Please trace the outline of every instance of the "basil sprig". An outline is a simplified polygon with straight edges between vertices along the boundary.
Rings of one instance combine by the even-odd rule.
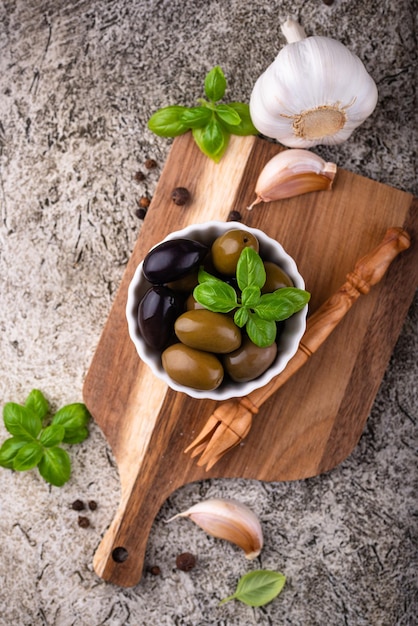
[[[275,341],[277,330],[276,323],[287,319],[300,310],[310,301],[310,295],[307,291],[292,287],[281,288],[271,293],[262,294],[261,290],[266,280],[266,273],[262,259],[254,249],[247,247],[242,251],[237,264],[236,277],[240,293],[240,297],[231,285],[208,273],[202,269],[199,270],[198,277],[199,284],[194,288],[193,295],[198,303],[213,312],[227,313],[234,310],[234,321],[237,326],[245,329],[251,341],[259,347],[267,347]]]
[[[71,465],[69,454],[59,444],[73,444],[82,442],[89,434],[87,426],[90,416],[84,404],[80,403],[69,404],[58,410],[50,421],[48,418],[49,410],[48,402],[40,390],[33,389],[27,398],[24,405],[11,402],[5,404],[3,410],[3,418],[6,429],[12,436],[4,441],[0,449],[0,466],[18,471],[25,471],[37,467],[42,477],[49,483],[55,486],[61,486],[70,479]]]
[[[220,161],[228,146],[229,138],[231,134],[243,136],[250,135],[256,135],[258,132],[251,120],[248,104],[239,102],[218,103],[224,96],[227,84],[223,71],[219,66],[215,66],[205,77],[204,90],[207,99],[202,98],[198,99],[199,106],[189,107],[175,105],[162,108],[152,115],[148,122],[149,129],[159,136],[168,137],[175,137],[191,130],[195,141],[201,151],[216,162]]]
[[[285,575],[279,572],[268,570],[254,570],[242,576],[238,582],[235,593],[220,601],[220,605],[225,603],[231,600],[236,599],[250,606],[257,607],[262,606],[272,601],[282,590],[286,581]]]

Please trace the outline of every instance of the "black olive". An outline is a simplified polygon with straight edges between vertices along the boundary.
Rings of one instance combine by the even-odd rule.
[[[145,294],[141,300],[138,307],[138,323],[139,329],[144,340],[151,348],[158,350],[162,350],[169,342],[173,334],[175,321],[182,311],[182,301],[173,291],[166,287],[162,286],[152,286]]]
[[[146,279],[153,284],[164,284],[181,278],[191,271],[197,269],[208,252],[208,246],[193,240],[181,238],[163,242],[151,250],[144,259],[143,268],[143,273]]]

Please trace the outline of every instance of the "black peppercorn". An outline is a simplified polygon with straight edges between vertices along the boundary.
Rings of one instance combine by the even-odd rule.
[[[334,2],[334,0],[323,0],[323,3],[329,6],[333,4]]]
[[[149,568],[149,571],[152,575],[157,576],[161,574],[161,570],[159,566],[153,566]]]
[[[182,206],[186,204],[189,201],[190,197],[190,193],[187,188],[181,187],[176,187],[172,192],[171,197],[173,202],[177,205]]]
[[[82,528],[87,528],[90,526],[90,522],[88,518],[84,516],[79,516],[78,519],[78,525]]]
[[[76,499],[71,505],[73,510],[80,511],[84,509],[85,507],[84,503],[80,499]]]
[[[91,499],[88,503],[88,506],[91,511],[93,511],[97,509],[97,505],[96,501],[92,500]]]
[[[139,220],[140,219],[144,219],[146,215],[146,211],[147,212],[145,208],[140,208],[135,211],[136,218],[137,216]]]
[[[157,163],[154,159],[150,158],[147,158],[145,162],[145,167],[148,169],[152,169],[156,167],[157,167]]]
[[[188,552],[186,552],[181,554],[176,557],[176,565],[178,569],[187,572],[194,568],[196,564],[196,559],[194,555]]]
[[[134,180],[137,182],[142,182],[145,178],[145,174],[141,171],[137,171],[134,176]]]
[[[240,213],[237,211],[235,210],[233,210],[229,213],[227,221],[241,221],[242,217]]]

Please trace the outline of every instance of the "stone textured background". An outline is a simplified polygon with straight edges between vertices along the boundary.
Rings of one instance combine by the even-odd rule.
[[[230,99],[248,100],[255,80],[285,44],[279,26],[289,15],[299,19],[309,34],[329,35],[342,41],[361,57],[379,87],[377,111],[342,147],[317,150],[341,167],[418,195],[416,164],[416,5],[413,0],[336,0],[330,7],[321,0],[117,0],[3,0],[0,4],[0,299],[1,401],[23,402],[32,388],[41,388],[54,408],[81,400],[83,380],[141,225],[135,213],[140,196],[152,196],[171,143],[152,135],[145,122],[158,107],[176,103],[192,105],[201,94],[204,75],[213,65],[220,64],[228,79]],[[88,440],[72,449],[72,480],[61,489],[49,487],[36,472],[16,473],[0,468],[0,625],[117,626],[291,625],[296,626],[413,626],[417,613],[417,519],[416,496],[417,348],[418,307],[416,302],[411,308],[359,445],[348,459],[327,475],[292,483],[266,483],[238,480],[210,480],[184,487],[171,496],[156,519],[149,539],[146,566],[160,566],[159,577],[147,572],[138,586],[124,590],[105,583],[92,570],[92,557],[118,506],[119,476],[108,445],[93,422]],[[235,497],[251,505],[263,524],[266,546],[256,562],[247,562],[238,548],[210,537],[185,519],[166,525],[166,518],[206,497]],[[289,578],[283,593],[269,605],[255,610],[235,601],[218,608],[218,600],[232,593],[241,574],[259,567],[283,571]],[[97,501],[98,510],[86,513],[92,525],[81,529],[71,503],[77,498]],[[175,569],[175,555],[187,550],[197,555],[198,565],[188,574]],[[147,171],[145,159],[154,158],[159,167]],[[141,170],[145,181],[135,183],[134,174]],[[1,441],[8,435],[0,423]]]

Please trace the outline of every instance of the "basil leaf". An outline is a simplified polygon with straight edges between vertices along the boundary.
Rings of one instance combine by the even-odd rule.
[[[80,443],[86,439],[89,434],[88,428],[82,427],[83,428],[71,429],[65,429],[65,433],[64,437],[62,441],[63,443],[72,444]]]
[[[11,469],[13,469],[13,462],[14,458],[18,452],[24,445],[28,443],[27,439],[23,439],[18,437],[12,437],[5,440],[2,445],[0,449],[0,466]]]
[[[224,122],[230,126],[236,126],[240,124],[241,118],[238,112],[233,108],[226,104],[220,104],[216,106],[215,111],[216,115],[220,118],[222,122]]]
[[[217,282],[213,281],[207,281],[196,286],[193,292],[193,296],[198,303],[211,311],[216,312],[226,313],[237,307],[237,296],[234,288],[230,285],[221,281]]]
[[[180,121],[189,128],[199,128],[204,126],[208,124],[212,116],[212,112],[209,108],[203,107],[193,107],[185,110],[183,114],[180,117]]]
[[[148,122],[148,128],[157,135],[164,137],[175,137],[185,133],[190,128],[182,122],[181,119],[182,114],[187,110],[186,107],[175,105],[162,108],[152,115]]]
[[[40,436],[39,440],[42,445],[46,447],[51,447],[60,444],[63,440],[66,433],[64,426],[56,424],[52,424],[43,430]]]
[[[310,300],[310,293],[304,290],[298,288],[292,287],[285,287],[277,290],[272,293],[277,293],[280,298],[283,299],[285,298],[292,302],[294,306],[298,310],[302,309]]]
[[[236,125],[232,125],[222,118],[222,122],[228,132],[235,135],[244,136],[253,135],[257,135],[259,132],[254,125],[251,119],[249,107],[248,103],[234,102],[228,103],[228,107],[234,110],[239,115],[240,119],[240,123]]]
[[[71,464],[69,456],[66,451],[58,447],[46,448],[39,463],[38,468],[41,475],[47,482],[55,486],[62,486],[69,479],[71,472]]]
[[[205,127],[192,129],[194,139],[200,150],[207,156],[218,163],[226,150],[229,140],[229,135],[218,120],[212,115],[211,119]]]
[[[250,285],[244,288],[241,295],[241,299],[242,305],[249,308],[253,308],[256,306],[260,299],[261,292],[259,287]]]
[[[234,321],[237,326],[241,328],[244,327],[248,320],[249,316],[249,312],[247,308],[246,307],[242,307],[238,309],[237,309],[234,314]]]
[[[4,422],[5,426],[9,433],[15,436],[25,438],[29,440],[35,439],[38,435],[42,428],[41,419],[28,408],[15,403],[9,402],[4,405],[3,414]]]
[[[279,289],[272,293],[262,295],[258,304],[254,307],[256,312],[259,317],[265,320],[270,320],[281,321],[287,319],[300,310],[309,302],[310,294],[306,291],[299,289],[290,287]]]
[[[223,604],[233,599],[237,599],[246,604],[253,607],[265,605],[273,600],[282,590],[286,581],[286,577],[281,573],[268,570],[255,570],[243,575],[238,582],[236,590],[234,594],[222,600],[219,604]]]
[[[62,425],[66,431],[85,427],[89,421],[90,415],[86,407],[83,403],[73,403],[63,407],[53,416],[52,424],[57,425]]]
[[[264,294],[255,308],[255,312],[260,318],[265,320],[280,321],[287,319],[294,313],[294,308],[291,302],[274,298],[274,293]]]
[[[48,402],[41,391],[33,389],[28,396],[25,402],[25,407],[39,417],[41,421],[45,418],[48,412],[49,408]]]
[[[275,340],[277,331],[275,322],[273,321],[263,319],[254,314],[250,314],[246,326],[247,333],[251,341],[259,347],[267,347],[273,344]]]
[[[211,281],[221,283],[223,284],[225,282],[213,275],[207,272],[201,267],[198,272],[198,279],[199,283],[202,283]]]
[[[38,465],[43,455],[43,449],[41,444],[36,440],[29,442],[22,446],[15,456],[13,460],[13,469],[19,471],[24,471],[32,469]]]
[[[266,274],[263,262],[257,252],[251,248],[247,247],[242,250],[237,266],[236,275],[239,288],[243,291],[247,286],[254,286],[262,288],[266,280]]]
[[[204,87],[206,96],[212,101],[215,102],[221,99],[224,95],[226,88],[226,80],[223,72],[220,66],[216,66],[205,76]]]

